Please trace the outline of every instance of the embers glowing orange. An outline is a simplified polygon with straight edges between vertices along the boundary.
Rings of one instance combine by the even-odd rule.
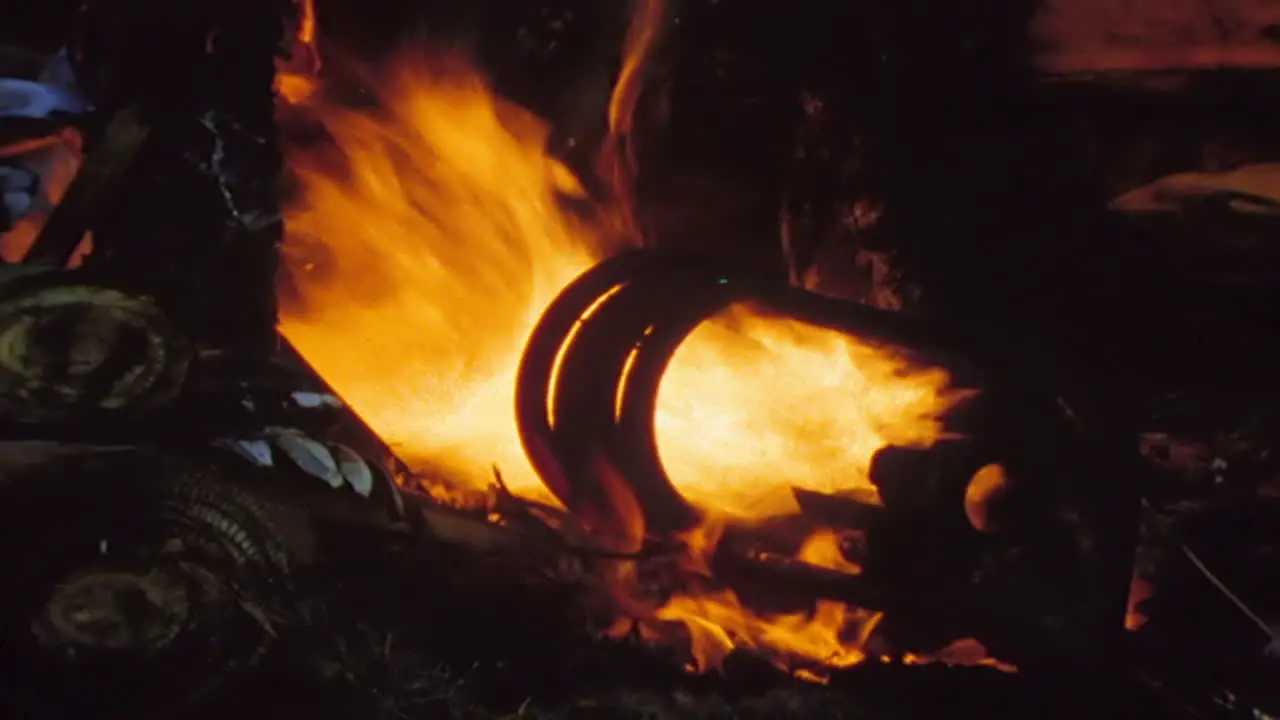
[[[283,100],[289,103],[297,103],[306,100],[316,92],[319,86],[318,74],[321,68],[320,57],[317,46],[317,23],[314,0],[294,0],[297,18],[288,50],[288,57],[284,58],[277,64],[276,91]]]
[[[1135,631],[1141,629],[1146,623],[1148,619],[1141,609],[1141,604],[1152,596],[1154,589],[1150,582],[1143,578],[1135,572],[1131,582],[1130,591],[1127,603],[1127,609],[1125,621],[1126,630]]]

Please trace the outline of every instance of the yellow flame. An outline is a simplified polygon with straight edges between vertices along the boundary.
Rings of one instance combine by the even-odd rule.
[[[473,70],[457,61],[402,62],[385,71],[377,111],[356,111],[311,95],[305,109],[334,140],[327,149],[292,147],[288,156],[301,199],[288,210],[282,332],[403,460],[445,484],[484,489],[496,464],[515,493],[549,499],[520,449],[513,414],[514,377],[523,345],[541,311],[560,288],[615,248],[615,223],[607,212],[588,218],[567,209],[566,197],[585,204],[586,195],[574,174],[543,151],[547,129],[536,117],[496,96]],[[871,489],[866,475],[874,452],[888,444],[927,446],[941,435],[940,417],[955,401],[942,370],[910,368],[902,359],[843,334],[771,316],[742,305],[697,329],[677,353],[660,387],[657,427],[662,459],[681,493],[708,510],[711,519],[684,537],[689,549],[679,564],[690,578],[706,576],[726,523],[793,512],[792,485],[823,492]],[[675,623],[692,643],[693,669],[710,670],[735,648],[752,648],[810,680],[865,659],[864,643],[880,615],[832,601],[818,602],[812,612],[767,616],[751,611],[732,590],[687,588],[657,607],[645,606],[633,568],[623,562],[612,577],[620,611],[637,619],[650,638],[665,639],[659,628]],[[634,498],[616,469],[601,458],[594,468],[612,505],[591,519],[611,525],[613,545],[634,551],[645,532]],[[848,573],[859,569],[843,558],[835,532],[818,530],[798,553],[802,561]]]
[[[599,239],[592,228],[564,209],[564,197],[584,196],[578,182],[564,166],[542,153],[547,128],[536,117],[496,98],[477,75],[454,62],[404,64],[385,90],[385,114],[379,117],[329,104],[316,109],[340,152],[337,158],[296,150],[288,161],[302,188],[302,202],[288,211],[286,257],[301,301],[285,305],[281,329],[318,371],[406,461],[475,486],[485,486],[496,462],[512,490],[538,494],[542,486],[524,459],[512,418],[514,377],[521,349],[542,308],[563,286],[598,258]]]
[[[913,370],[902,360],[841,333],[789,320],[754,314],[749,307],[737,307],[719,322],[703,324],[677,351],[660,388],[656,425],[663,464],[682,493],[692,501],[748,518],[776,515],[797,511],[792,487],[822,492],[857,490],[875,497],[868,473],[873,455],[886,445],[929,446],[942,434],[940,418],[956,399],[946,391],[949,377],[942,369]]]
[[[637,172],[637,161],[633,130],[633,123],[639,101],[645,86],[645,71],[660,38],[667,7],[666,0],[632,0],[632,19],[624,41],[622,66],[607,108],[608,133],[599,156],[599,173],[610,185],[618,200],[618,221],[631,231],[636,232],[633,182]]]

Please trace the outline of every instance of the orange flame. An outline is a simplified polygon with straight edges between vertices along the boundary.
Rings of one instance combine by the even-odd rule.
[[[702,672],[719,668],[730,653],[741,648],[759,651],[784,671],[793,672],[797,670],[795,663],[807,661],[832,669],[847,668],[863,662],[868,656],[862,649],[882,615],[829,600],[818,601],[813,613],[784,614],[768,617],[756,614],[744,607],[731,590],[698,596],[677,596],[656,612],[656,619],[681,622],[688,628],[691,638],[692,670]],[[825,677],[820,672],[805,668],[804,678],[820,681]]]
[[[318,75],[321,69],[321,64],[317,44],[317,23],[314,0],[295,0],[297,23],[291,40],[287,58],[278,64],[276,78],[276,91],[283,100],[289,103],[301,102],[312,96],[318,89]]]
[[[431,63],[403,63],[382,92],[384,115],[378,117],[317,101],[315,109],[341,153],[335,158],[296,151],[288,161],[302,188],[303,201],[288,212],[285,254],[301,301],[285,305],[281,329],[310,363],[407,462],[474,487],[485,487],[496,462],[513,491],[541,494],[541,484],[526,462],[514,427],[512,397],[518,357],[539,313],[556,293],[598,257],[599,238],[593,227],[564,208],[564,197],[586,198],[571,171],[542,152],[547,129],[535,116],[497,98],[471,70],[450,60]]]
[[[637,106],[645,86],[645,70],[660,39],[666,12],[666,0],[632,0],[632,19],[624,41],[623,62],[607,110],[608,133],[599,156],[599,173],[610,186],[617,197],[622,215],[620,221],[629,229],[635,229],[635,219],[631,212],[634,206],[633,181],[637,172],[636,149],[633,134],[633,123]]]
[[[47,221],[52,208],[61,201],[71,181],[80,168],[83,160],[82,139],[78,131],[68,128],[53,136],[26,143],[14,154],[21,156],[24,165],[39,175],[42,191],[35,199],[35,210],[20,219],[6,232],[0,232],[0,259],[9,263],[19,263],[34,243]],[[92,238],[88,234],[77,247],[69,261],[69,267],[77,267],[92,248]]]
[[[516,494],[551,500],[522,453],[512,414],[514,379],[522,347],[539,314],[560,288],[619,245],[609,213],[589,218],[567,208],[588,200],[577,178],[543,150],[548,128],[537,118],[496,96],[471,69],[455,60],[398,63],[377,89],[378,111],[356,111],[312,95],[306,108],[334,140],[329,151],[292,147],[289,162],[301,192],[287,214],[286,260],[291,285],[282,298],[282,330],[313,366],[404,460],[442,486],[486,489],[495,463]],[[643,602],[633,562],[615,563],[613,581],[619,612],[639,621],[641,633],[655,640],[672,639],[663,629],[675,625],[692,644],[693,670],[712,670],[735,648],[751,648],[807,679],[821,680],[823,668],[847,667],[865,659],[864,645],[880,614],[825,600],[810,612],[768,616],[755,613],[727,588],[699,589],[727,523],[797,512],[790,487],[876,495],[866,476],[873,454],[887,444],[929,446],[941,436],[940,416],[958,399],[942,370],[912,368],[902,359],[837,332],[768,316],[742,305],[698,329],[679,350],[660,388],[657,427],[662,459],[682,495],[707,510],[708,522],[688,533],[682,563],[689,587],[656,606]],[[619,471],[602,460],[594,467],[612,504],[597,519],[618,550],[636,550],[645,532],[637,505]],[[819,529],[798,552],[799,561],[838,571],[858,572],[840,551],[838,534]],[[611,105],[611,127],[623,131],[629,102],[620,99],[653,37],[633,28],[623,79]],[[641,2],[639,23],[655,23],[660,3]]]
[[[659,390],[656,430],[663,463],[680,491],[691,501],[742,517],[757,518],[796,512],[793,487],[825,493],[857,491],[864,499],[878,496],[867,475],[874,454],[887,445],[928,447],[943,433],[939,418],[958,399],[946,392],[949,376],[939,369],[914,370],[901,360],[840,333],[794,321],[755,314],[749,307],[738,307],[718,322],[703,324],[677,351]]]
[[[1141,604],[1153,595],[1154,589],[1150,582],[1143,578],[1135,572],[1131,584],[1127,605],[1127,611],[1125,621],[1126,630],[1135,631],[1141,629],[1146,623],[1148,618],[1140,609]]]
[[[820,529],[809,536],[796,553],[796,559],[802,562],[817,567],[855,575],[861,573],[862,568],[858,565],[849,561],[842,550],[842,539],[839,533],[829,529]]]
[[[317,38],[316,25],[316,18],[314,6],[314,0],[298,0],[299,21],[296,36],[299,43],[305,46],[314,46]]]
[[[755,650],[771,660],[775,666],[809,680],[823,682],[826,670],[850,667],[866,660],[865,643],[882,617],[881,613],[864,610],[831,600],[818,600],[811,611],[765,615],[751,611],[731,589],[715,591],[677,593],[658,608],[640,625],[642,636],[657,640],[666,640],[658,622],[677,623],[685,628],[689,638],[691,661],[690,669],[699,672],[718,669],[731,652],[742,649]],[[807,539],[797,553],[797,559],[815,566],[853,574],[861,572],[861,568],[846,559],[840,546],[840,535],[828,529],[819,529]],[[694,533],[699,537],[688,545],[704,569],[719,539],[719,524],[713,521]]]

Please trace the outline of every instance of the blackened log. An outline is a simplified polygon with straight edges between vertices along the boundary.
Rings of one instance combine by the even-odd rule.
[[[266,356],[275,346],[276,307],[274,289],[282,227],[278,184],[283,164],[274,121],[274,62],[285,35],[285,19],[294,10],[288,0],[176,3],[159,0],[93,0],[80,15],[77,42],[72,52],[80,82],[104,118],[131,104],[138,106],[153,132],[109,206],[93,227],[95,250],[86,262],[150,293],[199,344],[250,356]],[[92,132],[86,150],[93,152]]]

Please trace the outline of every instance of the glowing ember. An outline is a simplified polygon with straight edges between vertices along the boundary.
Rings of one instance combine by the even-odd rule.
[[[1140,609],[1140,605],[1153,595],[1153,587],[1149,582],[1135,573],[1132,579],[1127,605],[1125,624],[1126,630],[1135,631],[1141,629],[1146,623],[1148,618]]]
[[[617,228],[630,226],[615,208],[586,217],[567,208],[588,204],[577,177],[543,151],[547,128],[537,118],[495,96],[475,73],[459,61],[404,62],[380,74],[377,111],[344,108],[317,94],[307,96],[305,111],[326,129],[334,143],[324,150],[293,147],[288,160],[301,192],[287,216],[290,285],[283,297],[282,330],[298,349],[401,458],[432,479],[484,490],[495,463],[515,493],[551,500],[522,454],[513,413],[514,376],[523,345],[542,308],[574,277],[623,243]],[[692,643],[693,669],[713,669],[735,648],[754,648],[783,668],[817,681],[823,669],[859,663],[878,614],[830,601],[818,602],[811,612],[765,617],[744,606],[731,590],[699,587],[727,523],[795,512],[791,487],[875,496],[866,476],[874,452],[887,445],[928,446],[942,433],[939,418],[955,401],[942,370],[912,370],[900,359],[842,334],[739,308],[697,330],[678,352],[661,386],[657,423],[662,458],[680,492],[714,518],[685,536],[688,586],[659,605],[646,605],[631,563],[617,563],[614,592],[620,612],[640,621],[643,636],[667,640],[673,626]],[[596,472],[612,500],[610,527],[616,547],[636,548],[645,532],[637,504],[618,469],[602,462]],[[843,555],[837,533],[818,529],[797,553],[799,561],[834,571],[859,572]],[[635,86],[625,82],[611,106],[611,128],[628,127],[616,114],[634,106]],[[632,53],[648,52],[654,32],[633,29],[628,45]],[[657,23],[661,3],[638,4],[640,23]]]
[[[1007,491],[1009,482],[1006,470],[1000,464],[988,464],[977,470],[968,483],[964,498],[964,507],[967,519],[972,527],[981,532],[994,532],[998,525],[992,517],[993,507]]]

